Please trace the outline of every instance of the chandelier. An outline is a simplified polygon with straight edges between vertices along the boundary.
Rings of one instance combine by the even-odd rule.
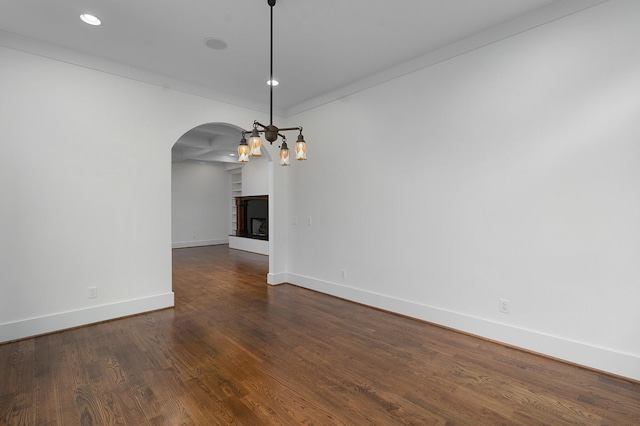
[[[266,0],[270,8],[270,78],[268,82],[270,89],[270,118],[269,125],[265,125],[257,121],[254,121],[252,131],[242,130],[242,139],[238,147],[238,154],[239,162],[248,162],[250,157],[261,157],[261,152],[262,140],[260,134],[264,133],[265,139],[271,144],[280,137],[282,138],[282,145],[280,146],[279,159],[281,166],[290,166],[290,155],[285,136],[281,132],[296,130],[299,132],[294,148],[296,160],[306,160],[306,155],[307,147],[302,133],[303,129],[302,127],[279,128],[273,125],[273,87],[277,84],[273,79],[273,8],[276,4],[276,0]],[[250,132],[249,140],[248,144],[245,135]]]

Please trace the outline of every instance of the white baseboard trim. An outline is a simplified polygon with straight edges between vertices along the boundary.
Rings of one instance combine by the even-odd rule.
[[[465,314],[368,291],[300,275],[287,273],[288,282],[295,285],[388,311],[418,319],[530,351],[594,369],[625,377],[640,382],[640,356],[621,352],[569,339]]]
[[[224,239],[205,240],[201,240],[181,242],[172,242],[172,248],[180,248],[197,247],[215,245],[221,245],[230,243],[228,238],[222,238]]]
[[[287,273],[268,273],[267,276],[267,283],[270,285],[276,285],[283,284],[289,282],[288,275]]]
[[[0,325],[0,343],[21,339],[99,322],[161,309],[174,307],[174,292],[163,294],[98,306],[26,319]]]
[[[233,236],[229,236],[229,248],[234,249],[256,253],[265,255],[269,255],[269,241],[249,238],[239,237]]]

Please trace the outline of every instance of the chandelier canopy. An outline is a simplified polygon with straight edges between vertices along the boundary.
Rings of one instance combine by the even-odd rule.
[[[269,125],[265,125],[257,121],[254,121],[252,131],[242,130],[242,139],[238,147],[238,154],[239,162],[248,162],[250,157],[261,157],[262,138],[259,134],[263,133],[266,140],[271,144],[278,139],[278,137],[282,138],[279,156],[280,165],[285,166],[290,166],[290,157],[285,135],[280,132],[296,130],[299,132],[294,148],[295,156],[296,160],[306,160],[307,147],[302,132],[304,128],[300,127],[279,128],[273,125],[273,88],[276,84],[273,78],[273,8],[276,4],[276,0],[266,0],[270,8],[270,77],[268,82],[270,89],[270,118]],[[249,140],[248,144],[245,135],[250,132]]]

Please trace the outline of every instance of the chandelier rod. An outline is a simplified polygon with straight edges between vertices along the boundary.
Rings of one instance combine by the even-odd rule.
[[[270,98],[269,125],[265,126],[255,119],[248,145],[245,136],[249,131],[242,130],[242,138],[238,147],[239,162],[243,163],[249,161],[249,157],[260,157],[262,142],[260,134],[264,133],[265,139],[271,144],[278,139],[278,137],[282,138],[282,144],[280,147],[280,164],[284,166],[289,166],[289,149],[287,146],[285,135],[279,132],[294,130],[300,131],[295,144],[296,160],[306,160],[306,143],[302,133],[303,129],[301,126],[297,127],[279,128],[273,125],[273,55],[273,8],[276,4],[276,0],[266,0],[270,8],[270,70],[269,89]]]
[[[273,79],[273,8],[275,4],[276,0],[271,0],[267,3],[270,5],[270,80],[269,84],[270,88],[270,119],[269,124],[273,126],[273,84],[274,86]]]

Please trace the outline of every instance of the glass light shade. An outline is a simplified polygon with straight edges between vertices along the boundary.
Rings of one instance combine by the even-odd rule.
[[[296,160],[305,160],[307,159],[306,155],[307,149],[306,143],[303,138],[302,134],[300,134],[295,145],[295,148]]]
[[[249,155],[250,149],[244,138],[241,142],[238,147],[238,161],[241,162],[248,162],[249,160]]]
[[[253,157],[262,157],[261,150],[262,141],[257,129],[254,128],[251,135],[249,139],[250,152],[249,155]]]
[[[288,147],[287,148],[286,142],[283,142],[279,155],[280,161],[280,165],[283,166],[289,166],[290,164],[290,153]]]

